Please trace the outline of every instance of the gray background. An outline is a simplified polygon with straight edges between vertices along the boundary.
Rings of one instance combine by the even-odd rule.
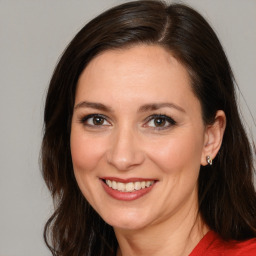
[[[84,24],[103,10],[126,1],[108,0],[75,0],[0,0],[0,139],[0,231],[0,256],[37,256],[50,255],[44,244],[42,236],[44,224],[52,210],[51,198],[42,180],[39,167],[39,155],[42,132],[43,107],[46,90],[53,70],[59,56],[68,43]],[[248,106],[255,118],[256,106],[255,96],[256,92],[256,0],[191,0],[182,2],[188,3],[195,8],[205,16],[218,34],[230,61],[242,94],[238,95],[242,110],[249,132],[256,137],[256,128]]]

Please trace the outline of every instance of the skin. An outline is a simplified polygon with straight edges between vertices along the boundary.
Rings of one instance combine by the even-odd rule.
[[[207,165],[206,156],[210,155],[213,159],[219,149],[225,127],[225,114],[221,111],[217,111],[215,124],[207,126],[203,123],[200,102],[192,91],[188,73],[184,66],[180,63],[168,52],[160,46],[138,45],[130,48],[106,51],[94,58],[83,71],[78,82],[71,128],[71,152],[75,176],[80,189],[87,200],[106,222],[113,226],[119,243],[118,255],[188,255],[208,230],[198,213],[197,186],[200,165]],[[128,201],[118,200],[107,194],[103,188],[100,178],[105,176],[124,179],[131,178],[139,178],[157,180],[150,192],[135,200]],[[176,121],[171,123],[166,118],[159,118],[163,125],[159,127],[151,115],[165,115]],[[93,114],[99,114],[104,116],[100,118],[100,125],[94,125],[95,118],[87,116]],[[158,103],[170,103],[157,109],[144,106]],[[105,108],[89,103],[102,103]]]

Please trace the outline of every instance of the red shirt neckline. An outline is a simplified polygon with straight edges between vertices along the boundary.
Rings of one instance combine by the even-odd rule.
[[[209,230],[205,235],[199,242],[197,245],[189,255],[190,256],[196,256],[203,255],[206,250],[207,252],[207,250],[217,238],[217,234],[213,231]]]
[[[210,230],[206,234],[199,242],[197,245],[189,255],[190,256],[207,256],[205,255],[212,256],[219,256],[223,255],[228,256],[239,256],[237,255],[244,256],[256,256],[256,238],[252,238],[244,241],[234,241],[236,240],[225,241],[216,233],[215,232]]]

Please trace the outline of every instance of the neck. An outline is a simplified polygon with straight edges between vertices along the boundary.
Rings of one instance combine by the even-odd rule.
[[[194,210],[190,208],[181,215],[174,216],[148,226],[139,230],[125,230],[115,229],[115,231],[119,246],[117,256],[144,256],[152,255],[156,256],[169,255],[181,256],[188,255],[207,232],[209,229],[203,222],[201,216]]]

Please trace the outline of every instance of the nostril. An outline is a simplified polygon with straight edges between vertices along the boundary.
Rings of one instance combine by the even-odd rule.
[[[124,171],[129,170],[143,163],[145,158],[143,152],[137,149],[131,150],[124,150],[116,149],[112,151],[109,151],[107,154],[107,162],[111,165],[115,167],[117,169],[121,171]]]

